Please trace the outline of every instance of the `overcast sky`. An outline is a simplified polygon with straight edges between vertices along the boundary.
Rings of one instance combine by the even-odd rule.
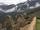
[[[28,1],[26,0],[0,0],[0,3],[12,4],[19,4],[17,3]]]

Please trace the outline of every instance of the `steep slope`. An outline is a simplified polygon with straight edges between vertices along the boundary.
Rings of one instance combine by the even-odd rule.
[[[40,11],[40,6],[39,7],[34,7],[33,9],[30,9],[31,6],[30,6],[30,3],[28,3],[29,1],[28,2],[26,1],[27,2],[19,3],[19,4],[15,5],[14,4],[11,4],[11,5],[0,5],[0,19],[1,19],[1,17],[7,16],[7,15],[12,15],[12,16],[14,15],[15,17],[16,15],[24,15],[25,16],[25,15],[27,16],[28,15],[34,14],[36,12]],[[31,5],[34,6],[35,4],[33,3],[34,5]],[[28,5],[29,4],[29,6]],[[30,1],[31,2],[31,1]]]

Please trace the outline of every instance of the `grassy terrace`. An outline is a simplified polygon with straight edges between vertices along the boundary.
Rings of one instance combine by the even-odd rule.
[[[40,19],[37,19],[36,28],[36,30],[40,30]]]

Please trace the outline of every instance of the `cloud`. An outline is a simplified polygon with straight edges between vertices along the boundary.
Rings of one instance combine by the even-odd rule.
[[[10,4],[19,4],[17,3],[28,1],[26,0],[1,0],[0,3],[3,2],[1,3]]]

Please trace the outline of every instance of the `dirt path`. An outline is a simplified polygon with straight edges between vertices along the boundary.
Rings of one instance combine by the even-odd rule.
[[[32,20],[31,24],[25,26],[25,27],[19,29],[22,30],[34,30],[35,28],[36,21],[36,17],[34,17],[32,18],[33,22]]]

